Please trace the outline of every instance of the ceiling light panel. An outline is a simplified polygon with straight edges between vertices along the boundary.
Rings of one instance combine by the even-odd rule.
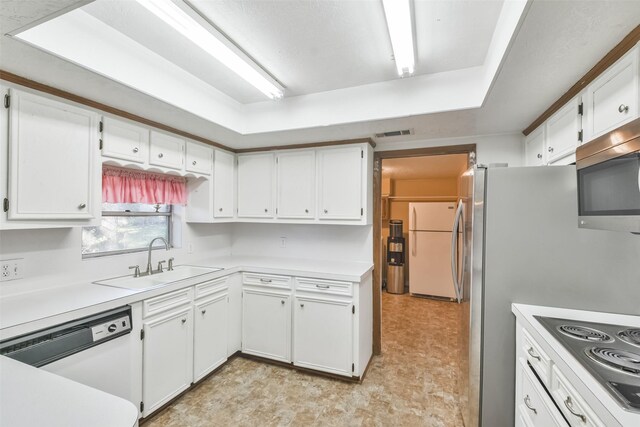
[[[382,0],[383,5],[397,69],[399,76],[407,76],[413,74],[415,67],[414,43],[413,30],[410,0]]]
[[[183,3],[174,2],[170,0],[135,0],[141,5],[179,33],[191,41],[271,99],[278,99],[283,97],[283,88],[270,78],[265,72],[230,41],[226,39],[224,35],[220,33],[203,19],[198,19],[194,16],[196,12]],[[186,11],[193,11],[192,15]]]

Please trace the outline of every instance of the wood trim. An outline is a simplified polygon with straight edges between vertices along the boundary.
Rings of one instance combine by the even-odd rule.
[[[236,150],[211,140],[172,127],[131,113],[81,96],[34,81],[0,69],[0,79],[61,98],[96,109],[100,110],[113,115],[124,118],[181,136],[232,152],[236,152]]]
[[[381,275],[382,260],[379,255],[381,248],[381,229],[382,225],[381,210],[381,201],[382,161],[383,159],[455,154],[468,154],[476,152],[476,144],[461,145],[430,147],[414,149],[387,151],[374,151],[373,182],[373,256],[374,260],[373,281],[373,354],[378,355],[382,354],[381,318],[382,314],[381,300],[382,294],[381,283],[380,279]]]
[[[284,362],[263,357],[244,353],[240,353],[239,356],[243,358],[273,365],[296,371],[302,372],[316,376],[334,379],[349,383],[360,383],[361,381],[360,377],[354,376],[349,377],[327,372],[320,371],[294,365],[293,362]]]
[[[292,149],[314,148],[319,147],[333,146],[342,145],[362,143],[367,143],[375,148],[376,144],[371,138],[358,138],[354,139],[342,140],[300,144],[261,147],[242,149],[237,149],[236,153],[243,153],[258,152],[279,150]]]
[[[620,42],[612,49],[592,68],[576,83],[526,128],[521,132],[526,136],[543,123],[569,101],[581,92],[585,88],[596,78],[637,44],[640,39],[640,25],[638,25]]]

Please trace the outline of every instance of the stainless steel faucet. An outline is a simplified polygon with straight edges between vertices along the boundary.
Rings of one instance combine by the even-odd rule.
[[[151,259],[151,252],[153,247],[153,243],[157,240],[159,240],[163,241],[165,245],[165,249],[168,251],[170,248],[168,242],[162,237],[157,237],[153,239],[152,239],[149,245],[148,252],[148,260],[147,267],[146,271],[144,275],[149,275],[154,273],[152,266]],[[162,271],[161,268],[161,263],[159,266],[159,270]]]

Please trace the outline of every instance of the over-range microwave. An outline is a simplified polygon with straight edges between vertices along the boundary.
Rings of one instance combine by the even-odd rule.
[[[578,148],[576,152],[579,227],[640,233],[640,118],[639,118]]]

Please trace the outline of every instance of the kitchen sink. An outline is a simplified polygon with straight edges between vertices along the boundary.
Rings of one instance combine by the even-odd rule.
[[[166,271],[142,277],[124,276],[92,282],[94,284],[134,290],[144,290],[162,286],[179,281],[192,278],[217,271],[222,270],[221,268],[204,267],[184,265],[174,267],[173,271]]]

